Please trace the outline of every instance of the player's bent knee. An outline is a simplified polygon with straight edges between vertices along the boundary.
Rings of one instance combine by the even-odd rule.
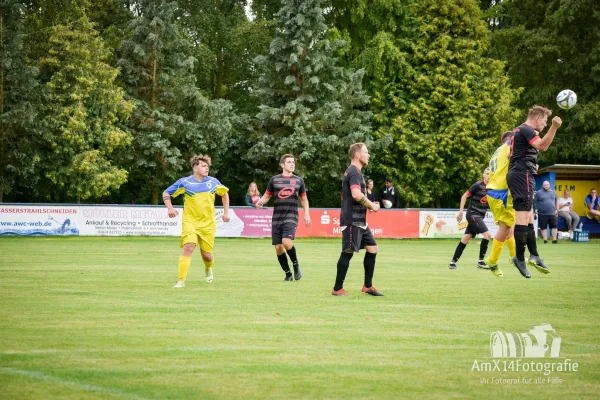
[[[206,251],[201,251],[201,255],[203,260],[209,262],[207,261],[211,261],[215,258],[214,257],[213,253],[205,252]]]
[[[490,232],[488,231],[483,233],[483,237],[487,240],[490,240],[491,236]]]
[[[377,254],[379,250],[378,247],[379,246],[365,246],[365,249],[368,253]]]
[[[284,245],[282,244],[278,244],[274,246],[277,254],[280,255],[284,253],[285,251]]]
[[[282,242],[282,248],[283,246],[286,250],[290,250],[293,246],[293,241],[290,239],[283,239]]]
[[[183,245],[182,252],[185,257],[186,256],[191,256],[196,246],[196,244],[194,243],[187,243]]]

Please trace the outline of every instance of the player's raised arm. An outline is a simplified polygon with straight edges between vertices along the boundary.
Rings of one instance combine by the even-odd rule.
[[[222,200],[224,211],[224,213],[222,217],[223,222],[228,222],[230,221],[229,210],[230,201],[229,197],[228,192],[227,192],[222,195]]]
[[[166,191],[164,191],[163,194],[163,201],[167,208],[169,217],[172,218],[176,217],[178,215],[178,211],[173,207],[171,199],[171,195]]]
[[[546,151],[550,146],[554,138],[557,131],[561,125],[562,121],[560,117],[556,116],[552,120],[552,124],[550,128],[544,137],[539,140],[534,140],[536,141],[531,142],[531,146],[540,151]]]
[[[373,211],[378,211],[380,208],[379,204],[375,202],[371,202],[362,192],[360,188],[361,187],[353,187],[351,190],[352,195],[353,199],[362,205],[363,205],[367,208]]]

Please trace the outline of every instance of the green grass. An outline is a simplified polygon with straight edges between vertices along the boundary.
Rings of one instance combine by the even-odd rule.
[[[529,281],[506,265],[507,249],[501,259],[505,278],[497,279],[490,272],[476,269],[478,247],[474,242],[467,247],[456,272],[446,269],[457,240],[381,240],[374,283],[387,296],[378,298],[361,295],[363,253],[353,258],[345,285],[349,298],[330,296],[340,247],[340,240],[305,239],[295,241],[305,278],[297,282],[285,282],[269,240],[218,239],[216,245],[215,283],[205,284],[199,254],[195,254],[185,290],[174,290],[179,238],[0,238],[0,398],[76,399],[87,398],[177,399],[390,398],[597,398],[600,392],[600,261],[600,241],[539,245],[541,254],[553,272],[545,277],[534,270]],[[555,372],[548,376],[560,378],[560,383],[536,384],[532,381],[543,374],[535,372],[471,372],[474,360],[490,362],[489,337],[495,330],[522,334],[538,323],[551,323],[562,340],[560,362],[567,358],[579,364],[578,372]],[[530,384],[505,385],[492,383],[492,378],[533,378]]]

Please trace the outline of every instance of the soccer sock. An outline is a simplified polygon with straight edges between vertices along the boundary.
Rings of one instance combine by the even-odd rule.
[[[180,255],[178,265],[178,280],[181,281],[185,281],[191,264],[191,256],[186,256]]]
[[[296,250],[294,246],[292,246],[291,249],[287,250],[286,250],[289,257],[293,264],[298,262],[296,252]]]
[[[480,250],[479,259],[482,260],[484,259],[486,253],[488,248],[489,240],[487,239],[482,239],[482,241],[480,245]]]
[[[338,261],[337,266],[337,272],[335,285],[333,289],[337,291],[343,288],[343,284],[348,270],[350,261],[353,256],[353,253],[342,252]]]
[[[457,246],[453,257],[452,260],[454,262],[458,261],[460,258],[466,246],[466,244],[464,244],[461,240]]]
[[[514,235],[516,243],[516,256],[519,261],[524,261],[525,259],[524,255],[526,246],[527,246],[528,228],[526,225],[516,225],[515,228]]]
[[[508,248],[509,252],[509,254],[511,258],[516,256],[516,242],[514,236],[511,236],[510,238],[506,240],[506,244]]]
[[[499,258],[504,246],[504,242],[494,239],[493,243],[492,244],[492,249],[489,262],[496,265],[499,259]]]
[[[205,271],[207,271],[211,268],[214,263],[214,255],[213,258],[209,261],[203,260],[205,267]]]
[[[368,288],[372,287],[372,280],[374,273],[376,257],[377,253],[372,253],[366,252],[364,259],[364,270],[365,274],[364,281],[364,286]]]
[[[537,249],[537,243],[535,233],[535,229],[533,224],[528,224],[527,239],[527,247],[531,256],[539,256]]]
[[[287,258],[286,253],[282,253],[281,255],[277,255],[277,257],[281,267],[286,274],[286,275],[291,273],[289,267],[288,259]]]

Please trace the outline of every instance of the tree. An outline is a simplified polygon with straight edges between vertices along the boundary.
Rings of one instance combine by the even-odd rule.
[[[550,149],[539,156],[541,164],[566,163],[596,164],[600,156],[600,32],[600,2],[593,0],[517,0],[509,2],[498,2],[485,14],[496,16],[490,53],[494,57],[505,61],[512,85],[525,88],[519,105],[524,119],[527,110],[535,103],[549,107],[564,121]],[[562,111],[556,106],[555,97],[563,89],[572,89],[578,94],[578,104],[572,111]]]
[[[134,146],[132,172],[138,185],[136,189],[148,194],[151,204],[157,204],[160,193],[184,170],[190,170],[186,160],[196,153],[210,153],[216,161],[213,171],[219,171],[219,154],[226,152],[231,140],[232,119],[233,111],[230,103],[223,100],[210,101],[204,97],[196,86],[196,78],[193,73],[196,59],[192,54],[191,45],[176,22],[177,3],[164,1],[142,0],[136,3],[136,17],[129,25],[131,37],[123,41],[118,65],[122,70],[122,77],[128,96],[134,101],[135,109],[128,123],[134,137]]]
[[[127,171],[119,167],[118,161],[113,158],[114,153],[130,145],[131,136],[119,126],[132,112],[132,104],[123,99],[124,93],[114,82],[119,72],[105,62],[111,56],[86,16],[72,23],[54,26],[49,40],[50,48],[48,55],[41,60],[41,65],[49,79],[43,86],[43,114],[42,137],[51,150],[45,157],[43,164],[46,177],[57,187],[66,190],[66,195],[78,201],[102,197],[119,188],[127,180]]]
[[[24,30],[24,7],[23,2],[14,0],[0,0],[0,150],[0,202],[2,202],[4,194],[10,192],[18,180],[33,184],[35,167],[39,158],[34,154],[38,144],[35,137],[31,132],[31,127],[36,119],[38,105],[38,85],[35,75],[37,70],[27,62],[23,40]]]
[[[393,140],[376,159],[374,167],[377,175],[393,177],[406,203],[412,205],[432,205],[437,207],[452,202],[457,194],[479,177],[498,141],[499,133],[513,126],[517,111],[510,105],[518,98],[518,91],[511,90],[502,63],[484,56],[489,43],[488,31],[474,0],[452,0],[443,2],[427,0],[401,2],[387,1],[379,3],[377,7],[357,6],[350,11],[343,0],[334,3],[343,9],[333,12],[342,15],[350,15],[357,26],[343,29],[342,34],[348,35],[355,48],[348,53],[353,61],[366,69],[377,138]]]
[[[348,162],[347,149],[354,142],[371,142],[369,120],[370,114],[365,108],[369,100],[362,88],[363,70],[353,71],[339,66],[334,52],[345,43],[340,40],[330,41],[327,37],[327,29],[319,0],[285,0],[281,9],[276,16],[276,32],[268,53],[255,59],[258,70],[262,73],[257,90],[261,104],[255,123],[256,129],[249,134],[248,150],[244,155],[245,160],[255,167],[259,175],[264,179],[280,170],[278,159],[283,153],[291,153],[297,156],[300,173],[304,176],[314,199],[318,199],[319,205],[339,205],[339,190],[331,190],[332,183],[341,179],[341,174]]]

